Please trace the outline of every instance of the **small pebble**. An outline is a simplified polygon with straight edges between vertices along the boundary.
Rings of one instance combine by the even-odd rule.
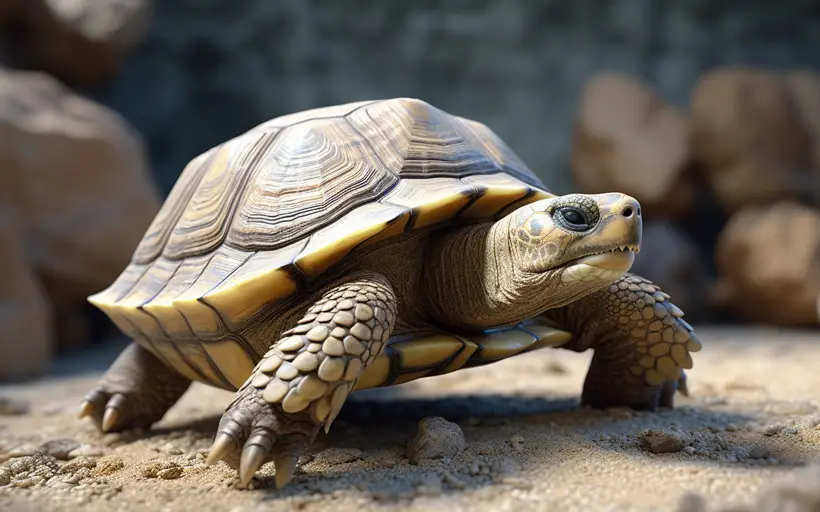
[[[749,452],[748,457],[752,459],[764,459],[769,457],[769,451],[765,448],[761,446],[753,446]]]
[[[69,455],[72,451],[80,447],[80,443],[72,439],[57,439],[55,440],[49,441],[41,445],[37,450],[43,453],[54,457],[59,460],[69,460]]]
[[[13,416],[27,414],[30,410],[30,403],[24,400],[15,399],[5,396],[0,396],[0,416]]]
[[[450,422],[441,417],[429,417],[421,420],[418,425],[418,430],[416,434],[407,444],[407,455],[411,462],[416,463],[423,459],[433,459],[448,456],[455,456],[464,450],[466,446],[466,441],[462,430],[456,423]]]
[[[175,463],[169,461],[159,460],[153,460],[148,463],[141,473],[145,478],[160,478],[167,479],[178,478],[181,474],[182,468]],[[180,470],[178,476],[173,476],[176,472],[176,470]],[[159,476],[162,471],[165,476]]]
[[[639,434],[638,438],[642,449],[656,454],[669,453],[677,453],[684,449],[685,443],[682,435],[678,433],[673,433],[654,430],[647,430]]]
[[[104,454],[104,450],[100,447],[89,445],[84,444],[74,449],[68,453],[68,458],[73,459],[79,457],[99,457]]]
[[[29,444],[26,444],[15,447],[5,454],[10,458],[15,458],[33,456],[38,453],[38,449],[36,446]]]
[[[178,466],[160,470],[159,470],[156,475],[158,478],[167,480],[180,478],[183,472],[182,468]]]

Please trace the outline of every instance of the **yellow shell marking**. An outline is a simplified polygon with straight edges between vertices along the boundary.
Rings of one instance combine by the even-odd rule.
[[[463,181],[469,184],[475,184],[486,189],[483,195],[460,215],[468,219],[476,219],[491,218],[508,205],[527,196],[532,189],[527,185],[504,173],[487,175],[463,177]]]
[[[456,356],[449,364],[439,371],[439,374],[443,374],[452,372],[462,368],[473,357],[479,346],[473,341],[465,338],[463,339],[464,345],[462,351],[456,355]]]
[[[157,340],[149,342],[143,337],[138,337],[134,339],[142,346],[150,350],[160,359],[164,361],[183,375],[192,380],[199,381],[203,378],[194,371],[191,367],[183,358],[174,346],[173,342],[165,340]]]
[[[256,312],[265,304],[289,296],[297,290],[297,284],[283,268],[292,262],[304,244],[300,244],[272,251],[264,251],[256,253],[217,287],[204,295],[203,299],[218,310],[229,327],[238,325]]]
[[[460,340],[450,335],[444,334],[426,335],[425,337],[404,341],[394,344],[393,347],[401,352],[401,358],[402,370],[409,370],[417,368],[427,368],[440,364],[450,358],[462,348],[463,344]]]
[[[516,327],[514,328],[497,331],[490,331],[483,335],[474,335],[470,337],[481,347],[478,356],[481,361],[495,361],[507,358],[528,349],[538,341],[533,335]]]
[[[453,178],[432,178],[428,179],[404,179],[382,200],[387,203],[404,206],[413,210],[416,216],[413,228],[418,229],[437,224],[451,218],[468,203],[472,195],[476,192],[475,187]]]
[[[238,389],[251,374],[255,365],[248,355],[245,349],[236,342],[231,339],[213,342],[204,342],[203,346],[210,357],[218,367],[223,375],[233,387]]]
[[[354,248],[383,230],[403,215],[405,211],[403,208],[377,203],[370,203],[355,209],[333,224],[314,233],[304,250],[296,259],[296,263],[309,278],[317,277]]]
[[[523,329],[533,334],[537,340],[528,350],[533,350],[548,347],[559,347],[564,345],[572,339],[572,334],[566,331],[557,328],[544,319],[539,318],[535,318],[519,324]]]
[[[364,369],[357,381],[354,387],[354,391],[379,387],[388,379],[390,372],[390,366],[391,362],[389,356],[384,352],[376,357],[373,362]]]

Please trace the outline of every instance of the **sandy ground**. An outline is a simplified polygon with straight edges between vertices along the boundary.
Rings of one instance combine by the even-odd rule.
[[[756,503],[761,492],[781,478],[793,478],[820,453],[820,332],[699,328],[699,335],[705,346],[689,374],[692,397],[678,397],[676,409],[653,414],[620,410],[598,411],[578,409],[577,399],[591,355],[549,349],[488,366],[381,390],[358,393],[348,402],[329,436],[320,435],[289,486],[279,492],[273,487],[272,464],[263,467],[257,490],[235,490],[233,471],[222,463],[212,467],[202,462],[230,393],[196,385],[151,431],[101,435],[88,422],[74,419],[79,400],[117,351],[117,346],[60,362],[54,377],[29,385],[0,387],[0,396],[29,403],[29,412],[0,416],[0,483],[0,510],[129,510],[253,511],[258,510],[354,511],[371,510],[566,510],[603,511],[698,510],[689,494],[703,495],[711,510]],[[453,457],[409,463],[405,443],[415,434],[420,418],[438,415],[460,424],[467,442],[465,451]],[[73,460],[65,461],[33,453],[35,449]],[[655,454],[642,439],[671,452]],[[820,475],[815,474],[814,495],[820,501]]]

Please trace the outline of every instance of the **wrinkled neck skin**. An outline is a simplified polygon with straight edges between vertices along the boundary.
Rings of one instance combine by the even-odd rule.
[[[521,270],[514,262],[510,235],[512,231],[509,216],[496,222],[464,227],[441,235],[433,241],[425,270],[425,283],[432,313],[437,321],[452,328],[467,330],[478,330],[511,325],[540,314],[547,310],[563,306],[606,286],[610,282],[561,283],[562,268],[535,273]]]

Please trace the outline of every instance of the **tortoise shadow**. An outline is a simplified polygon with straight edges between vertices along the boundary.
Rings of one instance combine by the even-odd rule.
[[[315,494],[355,490],[377,501],[389,503],[410,499],[417,494],[417,488],[433,475],[442,483],[438,492],[442,495],[470,491],[482,487],[507,484],[492,474],[475,474],[477,461],[484,465],[515,457],[508,440],[518,432],[544,432],[606,452],[615,451],[634,457],[663,457],[672,465],[739,466],[754,468],[761,466],[680,453],[656,455],[641,449],[636,436],[645,429],[666,429],[675,424],[701,425],[704,430],[719,425],[743,426],[754,423],[753,415],[713,410],[697,404],[655,412],[635,412],[622,409],[602,411],[579,407],[578,397],[569,396],[529,396],[494,394],[452,395],[430,398],[407,395],[403,390],[388,388],[352,396],[337,419],[329,435],[320,434],[289,486],[276,491],[272,477],[258,478],[257,487],[264,495],[263,500],[277,500],[294,497],[306,499]],[[441,416],[460,425],[468,441],[467,450],[448,461],[423,461],[415,466],[405,458],[405,441],[415,434],[418,420],[431,416]],[[220,415],[209,416],[152,429],[147,435],[157,435],[187,429],[195,431],[210,442],[219,423]],[[521,468],[557,464],[566,456],[558,445],[539,449],[537,462],[526,461],[518,463]],[[326,448],[346,449],[352,456],[334,463],[312,464]],[[507,453],[479,448],[489,444],[501,447]],[[802,465],[803,461],[779,460],[780,465]],[[624,442],[620,444],[603,440],[610,437]],[[723,438],[723,449],[732,442]],[[458,485],[451,484],[453,474]]]

